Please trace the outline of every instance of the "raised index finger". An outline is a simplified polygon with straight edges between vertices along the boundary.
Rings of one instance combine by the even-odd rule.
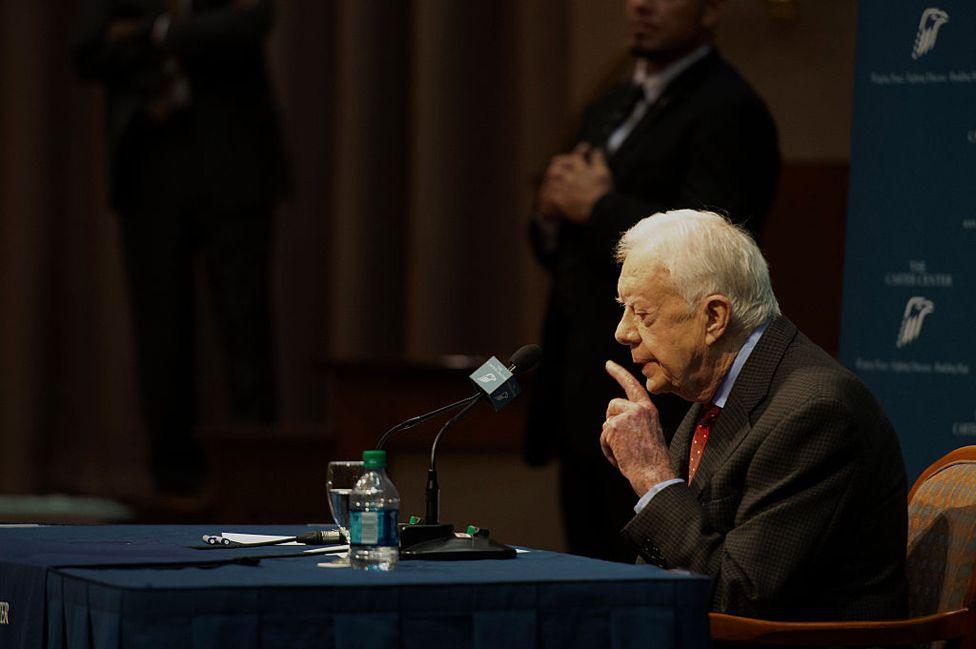
[[[624,391],[629,400],[636,403],[650,403],[651,399],[646,391],[633,375],[620,365],[612,361],[607,361],[605,365],[606,370],[611,377],[614,378]]]

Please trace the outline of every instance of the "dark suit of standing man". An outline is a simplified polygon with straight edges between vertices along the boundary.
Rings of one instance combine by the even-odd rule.
[[[627,355],[612,339],[619,311],[614,301],[616,273],[612,250],[620,234],[640,219],[656,212],[679,207],[705,207],[726,212],[758,236],[774,195],[780,166],[775,126],[763,102],[731,66],[711,47],[711,35],[722,9],[723,0],[627,0],[626,9],[632,47],[638,61],[634,79],[644,84],[620,84],[586,109],[578,134],[579,145],[573,152],[553,158],[537,197],[537,216],[532,225],[532,238],[537,255],[553,276],[543,335],[544,356],[528,426],[527,456],[530,463],[542,463],[555,454],[561,459],[561,495],[570,552],[615,560],[632,560],[633,552],[621,539],[616,545],[606,542],[629,518],[632,495],[626,483],[605,464],[595,441],[605,405],[616,388],[601,370],[607,357],[625,364]],[[667,394],[657,402],[665,429],[672,433],[687,409],[686,403]]]
[[[209,278],[215,314],[229,368],[231,417],[238,422],[270,422],[276,415],[269,286],[272,213],[286,186],[285,162],[263,48],[272,24],[271,0],[89,0],[82,3],[72,52],[81,76],[103,82],[106,92],[112,205],[119,212],[137,339],[142,406],[151,440],[152,471],[157,488],[163,493],[188,494],[200,490],[207,474],[202,450],[194,432],[196,421],[194,263],[201,252]]]

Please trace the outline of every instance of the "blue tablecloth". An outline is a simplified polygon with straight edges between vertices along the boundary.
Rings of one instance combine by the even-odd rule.
[[[202,527],[198,526],[60,526],[29,528],[0,528],[0,609],[8,603],[7,624],[0,624],[0,647],[114,649],[123,647],[269,649],[405,647],[484,648],[520,647],[703,648],[708,646],[707,615],[711,582],[702,576],[663,571],[651,566],[618,564],[535,550],[506,561],[402,562],[394,573],[376,573],[315,567],[322,557],[272,558],[288,550],[282,547],[201,551],[188,548],[206,533],[233,531],[292,535],[309,529],[293,526]],[[264,557],[256,564],[219,563],[243,554]]]

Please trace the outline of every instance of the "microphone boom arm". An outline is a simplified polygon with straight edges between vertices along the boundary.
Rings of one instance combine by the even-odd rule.
[[[389,437],[395,433],[412,428],[438,415],[450,410],[466,405],[470,402],[479,398],[481,395],[473,395],[442,407],[428,413],[411,418],[400,423],[387,430],[379,439],[375,447],[378,451],[383,448]]]
[[[480,394],[468,399],[469,403],[442,426],[432,444],[429,470],[425,496],[426,509],[424,522],[429,525],[437,524],[439,516],[439,486],[437,480],[436,458],[439,442],[443,435],[467,414],[482,399]]]

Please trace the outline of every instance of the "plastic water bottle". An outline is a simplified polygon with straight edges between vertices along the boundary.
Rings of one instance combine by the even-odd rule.
[[[350,561],[351,566],[358,569],[387,571],[395,568],[399,557],[397,525],[400,499],[398,491],[386,474],[386,452],[382,450],[371,450],[363,452],[364,474],[355,485],[350,495],[349,509]]]

